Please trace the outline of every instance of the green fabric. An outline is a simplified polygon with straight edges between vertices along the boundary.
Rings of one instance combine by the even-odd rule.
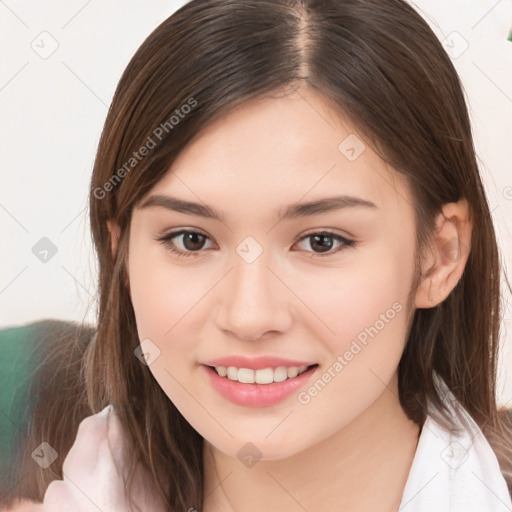
[[[38,362],[35,351],[39,330],[41,325],[37,323],[0,330],[0,471],[0,482],[8,474],[12,454],[11,450],[17,445],[19,440],[27,436],[26,428],[30,403],[30,386]]]

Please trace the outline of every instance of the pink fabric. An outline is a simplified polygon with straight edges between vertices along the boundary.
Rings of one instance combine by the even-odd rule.
[[[80,424],[76,439],[63,464],[64,479],[51,482],[44,496],[42,512],[90,512],[95,509],[105,512],[122,512],[141,510],[145,512],[165,512],[166,507],[155,494],[148,491],[149,482],[141,471],[137,472],[134,484],[130,490],[134,509],[130,509],[130,502],[124,491],[123,477],[127,478],[126,462],[126,448],[119,421],[113,408],[110,404],[102,411],[86,418]]]

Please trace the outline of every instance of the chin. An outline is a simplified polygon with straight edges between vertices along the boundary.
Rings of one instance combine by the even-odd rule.
[[[221,442],[220,440],[208,441],[215,449],[234,459],[238,459],[249,468],[254,464],[254,461],[274,461],[286,459],[296,455],[309,447],[303,442],[299,443],[291,438],[286,439],[276,436],[276,439],[270,440],[263,435],[252,437],[243,435],[238,438],[224,438]]]

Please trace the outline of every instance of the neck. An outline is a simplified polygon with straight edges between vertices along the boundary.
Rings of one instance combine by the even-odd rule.
[[[332,436],[311,447],[285,459],[268,461],[262,460],[250,468],[243,467],[240,462],[224,454],[205,441],[205,499],[203,511],[208,512],[254,512],[264,510],[281,510],[285,512],[308,510],[338,511],[342,502],[344,512],[378,509],[383,512],[395,512],[399,507],[407,478],[416,450],[420,427],[407,418],[399,402],[396,374],[394,379],[374,403],[349,424]]]

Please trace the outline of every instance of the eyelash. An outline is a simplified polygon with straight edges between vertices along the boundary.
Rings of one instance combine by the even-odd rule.
[[[312,257],[321,257],[330,256],[346,249],[355,247],[357,243],[355,240],[347,238],[328,230],[322,230],[320,231],[310,232],[300,238],[299,241],[300,242],[315,235],[325,236],[333,238],[342,244],[338,249],[324,253],[320,253],[312,252]],[[158,241],[167,247],[167,249],[179,256],[189,257],[198,255],[203,250],[191,251],[184,251],[176,248],[172,240],[178,236],[191,233],[195,234],[199,234],[207,238],[210,238],[201,231],[181,229],[181,230],[169,233],[163,236],[154,239]]]

